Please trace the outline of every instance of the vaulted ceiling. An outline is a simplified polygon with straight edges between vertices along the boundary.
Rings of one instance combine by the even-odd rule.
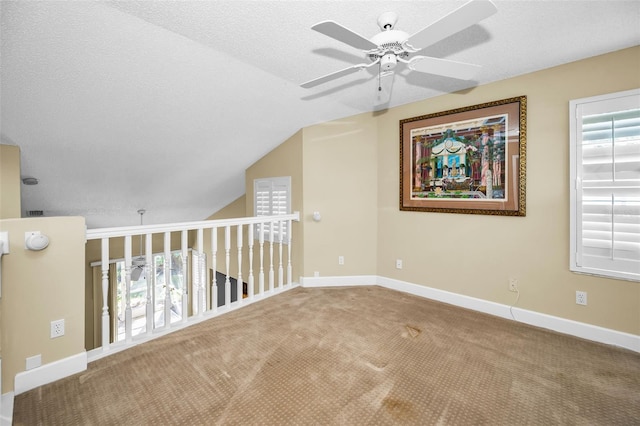
[[[360,113],[388,108],[452,92],[640,44],[640,1],[495,1],[498,13],[423,50],[419,54],[482,65],[475,80],[466,81],[398,68],[390,100],[376,106],[377,68],[370,68],[308,90],[298,84],[366,60],[363,52],[310,29],[318,21],[333,20],[368,38],[378,33],[377,16],[391,10],[400,15],[396,28],[412,34],[461,6],[465,2],[443,1],[36,1],[1,1],[1,26],[1,143],[20,146],[22,176],[38,178],[38,186],[22,185],[22,210],[43,210],[46,216],[85,215],[88,228],[139,224],[138,208],[146,208],[145,224],[204,219],[244,193],[244,170],[302,127]]]

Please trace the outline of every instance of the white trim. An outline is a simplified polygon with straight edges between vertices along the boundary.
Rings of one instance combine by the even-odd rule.
[[[249,217],[200,221],[190,222],[149,225],[140,225],[123,227],[103,228],[88,229],[86,232],[86,240],[92,240],[116,237],[123,237],[128,235],[135,236],[142,234],[150,234],[170,232],[185,231],[200,229],[222,228],[228,226],[263,223],[271,221],[281,221],[292,220],[298,222],[301,214],[297,211],[290,214],[273,216]]]
[[[570,178],[569,182],[570,196],[570,258],[569,270],[573,272],[603,277],[640,282],[639,265],[635,259],[616,259],[584,254],[583,235],[584,226],[583,221],[583,164],[582,152],[583,146],[583,117],[595,114],[610,113],[628,109],[637,109],[640,104],[640,89],[636,89],[571,100],[569,101],[570,149]],[[613,195],[637,186],[637,184],[626,183],[622,187],[611,181]],[[612,233],[611,243],[618,241]],[[612,215],[611,224],[615,223]]]
[[[300,285],[307,288],[316,287],[356,286],[361,285],[377,285],[379,277],[375,275],[367,275],[363,276],[340,276],[318,277],[300,277]]]
[[[518,322],[597,342],[625,348],[640,353],[640,335],[631,334],[533,311],[515,307],[511,308],[507,305],[420,285],[394,279],[378,276],[335,276],[331,277],[300,277],[302,287],[333,287],[363,285],[375,285],[465,308],[512,320],[511,312]]]
[[[15,379],[14,390],[15,396],[35,388],[86,370],[87,368],[87,353],[84,351],[82,352],[60,360],[49,363],[33,369],[16,374]]]
[[[477,311],[508,319],[512,319],[509,312],[509,306],[481,299],[433,288],[384,277],[378,277],[378,285],[387,288],[442,302],[460,307]]]
[[[2,406],[0,412],[0,426],[11,426],[12,424],[13,409],[14,401],[14,392],[7,392],[0,397],[0,399],[2,402]]]

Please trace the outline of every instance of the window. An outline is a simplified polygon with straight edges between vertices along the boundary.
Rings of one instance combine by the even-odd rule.
[[[282,215],[290,213],[291,207],[291,195],[291,177],[276,177],[272,178],[258,179],[254,180],[254,215],[259,216]],[[280,224],[275,223],[273,227],[273,236],[271,233],[271,224],[264,224],[265,239],[272,235],[274,241],[279,241]],[[284,222],[283,227],[283,241],[287,243],[289,235],[288,225]],[[255,238],[259,237],[260,226],[256,226]]]
[[[570,144],[571,210],[570,217],[571,235],[570,254],[572,271],[611,277],[640,281],[640,89],[570,101]]]

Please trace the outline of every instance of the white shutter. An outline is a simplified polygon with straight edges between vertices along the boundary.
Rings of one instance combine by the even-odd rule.
[[[256,180],[254,183],[254,202],[255,216],[266,216],[271,214],[271,204],[270,200],[271,196],[271,182],[267,180]]]
[[[572,204],[571,221],[572,243],[571,269],[575,271],[635,280],[640,280],[640,89],[614,94],[578,100],[570,102],[572,144],[571,149]]]
[[[254,180],[254,210],[255,216],[264,216],[289,214],[291,209],[290,195],[291,177],[277,177],[275,178],[258,179]],[[288,233],[287,224],[285,223],[281,231],[280,226],[276,222],[273,229],[274,240],[278,241],[280,232],[283,232],[283,241],[288,241]],[[268,236],[270,229],[270,224],[265,224],[265,236]],[[258,238],[260,228],[256,228],[256,238]]]
[[[271,198],[272,203],[271,210],[271,215],[282,215],[290,213],[289,198],[289,181],[274,181],[272,189]],[[278,239],[281,231],[283,234],[283,240],[287,240],[288,232],[286,222],[282,224],[282,229],[280,229],[280,223],[274,224],[274,233]]]

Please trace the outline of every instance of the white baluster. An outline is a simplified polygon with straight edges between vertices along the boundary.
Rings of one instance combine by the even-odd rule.
[[[102,282],[102,298],[103,302],[102,313],[102,350],[105,351],[109,350],[110,334],[110,322],[108,305],[109,275],[109,238],[102,238],[101,243],[101,260]]]
[[[218,244],[217,237],[217,227],[211,228],[211,242],[212,262],[213,274],[212,278],[211,291],[211,303],[212,309],[215,313],[217,311],[218,303],[217,298],[218,293],[217,274],[217,248]]]
[[[193,316],[197,315],[199,311],[198,299],[199,297],[200,278],[199,259],[200,255],[197,250],[194,246],[192,254],[192,301],[191,299],[192,307],[192,312]]]
[[[274,264],[273,260],[274,246],[273,248],[274,240],[274,230],[275,222],[271,221],[269,228],[269,263],[270,261],[269,270],[269,292],[273,292],[274,288]]]
[[[237,227],[237,251],[238,273],[236,282],[237,297],[237,301],[240,305],[243,301],[243,292],[242,261],[243,234],[243,225],[239,224]]]
[[[230,249],[231,245],[230,230],[230,226],[225,226],[225,261],[226,267],[225,290],[225,306],[229,309],[231,302],[231,296],[230,271]]]
[[[260,260],[259,258],[260,263],[259,270],[259,295],[262,296],[264,292],[264,223],[259,223],[259,252]]]
[[[248,246],[249,258],[249,266],[248,289],[248,296],[249,300],[252,300],[254,296],[254,285],[253,262],[253,254],[254,236],[253,238],[254,225],[249,223],[248,228],[248,242],[249,248]]]
[[[152,334],[154,326],[154,319],[153,319],[155,304],[154,302],[155,298],[154,291],[155,275],[153,267],[152,240],[152,234],[146,234],[145,241],[145,274],[147,285],[146,317],[146,331],[148,335]]]
[[[170,288],[171,280],[171,237],[170,232],[164,232],[164,273],[165,289],[164,312],[164,325],[165,329],[169,328],[171,324],[171,286]]]
[[[189,294],[188,287],[188,231],[184,230],[181,233],[182,267],[182,279],[183,285],[181,314],[182,316],[182,322],[186,322],[188,315],[188,300]]]
[[[203,229],[199,228],[197,231],[197,250],[199,255],[198,258],[198,272],[199,276],[198,285],[198,316],[203,316],[206,308],[206,304],[205,283],[206,279],[204,273],[204,262],[203,237]]]
[[[292,264],[291,260],[292,246],[291,247],[292,241],[292,221],[288,220],[287,228],[288,238],[288,244],[287,251],[288,249],[287,266],[287,285],[290,286],[292,285]]]
[[[279,251],[278,277],[278,286],[281,291],[284,285],[283,282],[284,275],[283,268],[283,262],[282,258],[283,254],[283,236],[284,238],[283,231],[284,221],[279,221],[279,245],[278,243]]]
[[[125,341],[131,342],[132,338],[132,320],[131,297],[131,283],[132,261],[132,237],[128,234],[125,238],[125,296],[126,300],[125,311]]]

